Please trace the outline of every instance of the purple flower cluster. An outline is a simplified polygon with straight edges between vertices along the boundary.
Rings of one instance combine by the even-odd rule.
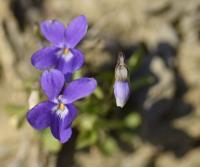
[[[70,138],[72,134],[72,130],[71,126],[73,121],[77,115],[77,110],[73,104],[73,102],[89,95],[96,89],[97,84],[95,79],[85,77],[70,81],[68,77],[81,68],[84,62],[84,55],[77,49],[75,47],[85,35],[87,31],[87,21],[85,16],[78,16],[70,22],[67,28],[60,22],[55,20],[51,20],[43,21],[40,25],[41,32],[43,35],[51,44],[49,47],[45,47],[33,54],[31,61],[33,66],[38,69],[43,71],[40,80],[41,87],[44,93],[49,99],[38,104],[28,111],[27,116],[28,121],[32,127],[38,130],[42,130],[46,128],[50,127],[52,133],[54,137],[62,143],[67,142]]]

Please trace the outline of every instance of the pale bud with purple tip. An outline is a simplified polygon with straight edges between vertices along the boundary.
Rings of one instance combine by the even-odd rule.
[[[118,57],[117,64],[115,68],[115,78],[114,89],[114,93],[116,101],[116,105],[119,107],[123,108],[125,105],[129,97],[130,93],[130,88],[128,80],[128,71],[124,60],[124,56],[121,52]]]

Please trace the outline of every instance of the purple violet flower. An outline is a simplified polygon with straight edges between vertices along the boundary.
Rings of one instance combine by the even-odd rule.
[[[72,134],[71,124],[76,117],[77,113],[77,109],[75,107],[72,103],[79,99],[80,99],[89,95],[96,89],[97,84],[95,79],[91,78],[82,78],[75,80],[71,82],[65,87],[65,82],[64,75],[59,71],[55,69],[51,69],[43,72],[41,79],[41,86],[44,92],[48,98],[48,100],[40,103],[28,111],[27,115],[27,119],[31,126],[38,130],[42,130],[46,128],[50,127],[53,136],[57,139],[62,143],[67,142],[70,138]]]
[[[31,59],[32,65],[36,67],[37,69],[42,70],[48,69],[53,67],[61,71],[62,73],[67,74],[71,74],[75,72],[76,70],[80,69],[84,62],[84,56],[82,52],[77,49],[75,49],[76,45],[81,41],[86,34],[88,26],[87,21],[85,16],[81,15],[72,20],[68,25],[67,28],[60,22],[56,20],[48,20],[41,22],[40,26],[41,32],[43,35],[52,45],[44,48],[34,53]]]
[[[114,89],[114,93],[116,101],[116,105],[119,107],[123,108],[127,101],[129,97],[130,93],[130,89],[128,79],[128,71],[126,65],[124,61],[124,57],[122,53],[119,54],[119,55],[117,64],[115,70],[115,78]]]

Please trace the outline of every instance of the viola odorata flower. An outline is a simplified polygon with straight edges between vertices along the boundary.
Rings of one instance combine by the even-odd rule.
[[[38,51],[34,53],[31,59],[32,65],[36,67],[39,70],[43,70],[48,69],[52,67],[57,69],[61,71],[62,73],[67,74],[71,74],[75,72],[76,70],[80,69],[84,62],[84,57],[83,53],[79,50],[75,48],[77,44],[81,41],[86,34],[88,26],[87,21],[85,16],[82,15],[77,17],[70,22],[66,28],[62,23],[57,20],[48,20],[41,22],[40,27],[41,32],[42,34],[51,44],[50,46],[43,48]]]
[[[115,78],[114,89],[114,93],[116,101],[116,105],[119,107],[123,108],[127,101],[129,97],[130,93],[130,88],[128,78],[128,71],[125,63],[123,54],[119,54],[119,55],[117,63],[115,70]]]
[[[73,121],[77,115],[77,110],[73,104],[76,101],[91,94],[96,88],[97,83],[95,79],[91,78],[82,78],[75,80],[71,82],[65,87],[64,75],[60,71],[55,69],[54,69],[44,71],[42,75],[40,80],[42,89],[48,98],[49,99],[38,104],[28,111],[27,116],[28,121],[32,127],[38,130],[42,130],[46,128],[50,127],[52,133],[54,137],[62,143],[64,143],[68,141],[72,134],[71,126]]]

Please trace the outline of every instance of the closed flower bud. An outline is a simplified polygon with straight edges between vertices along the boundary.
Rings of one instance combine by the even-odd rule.
[[[124,57],[122,53],[119,54],[119,55],[117,64],[115,70],[115,78],[114,89],[114,93],[116,101],[116,105],[119,107],[123,108],[127,101],[129,97],[130,93],[130,89],[128,79],[128,71],[126,65],[124,61]]]

